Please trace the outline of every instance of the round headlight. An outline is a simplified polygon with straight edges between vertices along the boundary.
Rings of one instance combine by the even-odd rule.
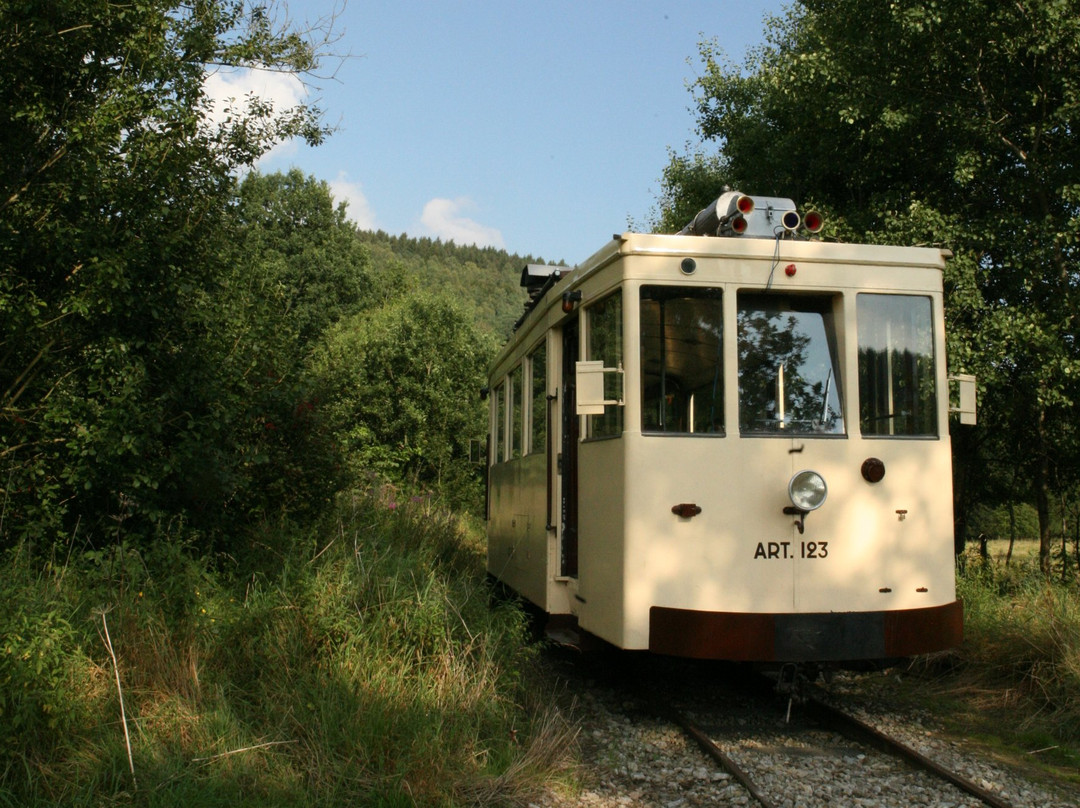
[[[804,470],[795,474],[789,482],[788,491],[791,501],[796,508],[807,512],[815,510],[823,505],[827,496],[827,486],[822,476],[817,472],[810,470]]]

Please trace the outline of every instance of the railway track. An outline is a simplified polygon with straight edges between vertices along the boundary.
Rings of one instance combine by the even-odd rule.
[[[668,718],[678,724],[706,755],[718,763],[747,790],[762,808],[779,808],[786,805],[837,805],[836,796],[846,800],[874,800],[885,796],[871,778],[864,780],[865,789],[859,794],[857,788],[835,795],[830,788],[822,795],[802,787],[794,773],[799,767],[791,764],[790,787],[778,794],[756,782],[753,772],[765,766],[772,768],[778,759],[818,757],[822,765],[854,766],[876,774],[883,768],[893,768],[870,759],[876,753],[909,765],[913,776],[921,772],[957,790],[962,797],[957,801],[945,794],[945,802],[936,801],[943,796],[939,789],[930,788],[935,802],[925,802],[928,790],[918,777],[905,778],[899,768],[890,778],[889,805],[984,805],[993,808],[1021,808],[858,718],[830,704],[819,694],[810,694],[803,699],[796,712],[796,726],[780,746],[762,754],[762,738],[739,742],[728,736],[726,742],[714,740],[717,731],[709,732],[670,702],[653,700]],[[911,793],[906,795],[894,791],[906,779],[910,779]],[[790,709],[786,721],[791,719]]]
[[[640,668],[626,664],[616,680],[590,676],[581,682],[587,744],[584,757],[589,773],[588,790],[571,800],[546,799],[533,804],[540,808],[565,808],[570,805],[594,808],[691,808],[695,806],[776,806],[780,808],[924,806],[928,808],[1074,808],[1077,797],[1039,786],[985,760],[973,760],[956,745],[942,742],[916,717],[869,711],[876,727],[850,714],[845,703],[838,710],[817,695],[787,711],[788,702],[771,687],[747,687],[741,679],[730,681],[713,667],[648,663]]]

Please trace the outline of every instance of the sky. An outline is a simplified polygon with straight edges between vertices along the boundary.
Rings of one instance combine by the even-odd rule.
[[[432,0],[278,0],[295,27],[332,19],[334,40],[326,49],[347,58],[324,60],[323,78],[302,84],[281,74],[214,73],[206,82],[213,97],[240,97],[253,88],[279,106],[304,101],[317,103],[336,132],[315,149],[295,142],[280,145],[257,166],[264,173],[297,169],[326,182],[360,228],[494,247],[554,263],[579,264],[616,234],[648,222],[659,194],[659,180],[671,149],[680,152],[697,139],[689,85],[699,74],[698,42],[714,39],[733,62],[741,63],[748,49],[764,41],[765,15],[783,12],[782,0],[623,0],[534,0]]]

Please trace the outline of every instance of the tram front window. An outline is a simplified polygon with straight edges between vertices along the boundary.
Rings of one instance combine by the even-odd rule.
[[[932,436],[937,434],[937,402],[935,390],[935,363],[931,299],[923,296],[874,294],[863,293],[857,296],[859,364],[860,428],[863,435],[885,437]]]
[[[644,286],[641,290],[640,312],[641,334],[642,431],[687,434],[709,433],[723,434],[722,300],[720,289],[661,286]]]
[[[785,296],[757,293],[739,293],[738,300],[739,421],[741,434],[844,434],[845,428],[839,387],[840,381],[836,331],[835,298],[831,296]]]

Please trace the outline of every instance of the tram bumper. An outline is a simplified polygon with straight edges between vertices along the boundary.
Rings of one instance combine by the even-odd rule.
[[[835,662],[900,658],[946,649],[960,644],[963,633],[963,608],[959,600],[940,606],[916,609],[864,612],[796,613],[775,614],[710,612],[653,606],[650,611],[649,649],[653,653],[692,658],[755,662]]]

